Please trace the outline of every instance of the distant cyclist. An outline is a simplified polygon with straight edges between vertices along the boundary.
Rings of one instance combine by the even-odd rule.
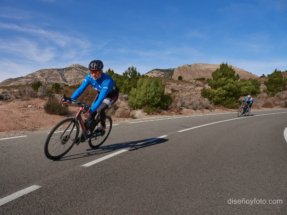
[[[97,92],[98,90],[98,95],[91,105],[89,112],[89,115],[85,123],[91,134],[96,126],[95,116],[99,113],[99,118],[101,121],[101,125],[100,129],[104,131],[105,127],[105,110],[113,104],[115,103],[118,98],[119,92],[117,88],[114,80],[107,74],[102,72],[104,66],[102,60],[94,60],[89,63],[89,68],[90,74],[87,75],[82,83],[74,92],[70,98],[62,99],[64,103],[68,101],[75,100],[82,94],[89,85],[93,87]],[[85,141],[85,137],[83,134],[81,137],[81,141]]]
[[[250,96],[252,95],[248,95],[244,97],[242,102],[246,105],[245,106],[244,110],[245,108],[244,113],[246,111],[248,106],[249,106],[250,111],[252,106],[252,105],[254,101],[254,99]]]

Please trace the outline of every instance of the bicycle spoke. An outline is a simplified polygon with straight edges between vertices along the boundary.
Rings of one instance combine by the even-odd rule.
[[[57,159],[65,155],[72,147],[76,140],[78,136],[79,130],[78,124],[75,122],[73,118],[69,118],[64,120],[55,126],[50,133],[46,141],[45,148],[45,153],[48,158],[53,159]],[[72,124],[72,129],[71,127]]]

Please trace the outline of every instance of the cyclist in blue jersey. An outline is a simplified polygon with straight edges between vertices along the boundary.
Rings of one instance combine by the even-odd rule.
[[[94,60],[89,63],[90,74],[87,75],[82,83],[74,92],[70,98],[66,99],[69,100],[76,100],[85,90],[89,85],[93,87],[97,92],[98,90],[98,95],[92,104],[89,111],[89,115],[85,123],[87,127],[90,131],[92,133],[96,125],[95,116],[98,114],[101,121],[101,127],[104,131],[105,127],[104,121],[105,117],[105,110],[113,104],[115,103],[118,98],[119,92],[113,79],[107,74],[102,72],[104,66],[102,60]],[[84,135],[81,136],[81,141],[85,141]]]
[[[252,95],[248,95],[244,97],[242,102],[245,103],[245,110],[243,111],[246,111],[247,107],[248,104],[250,109],[251,110],[252,105],[254,101],[252,97],[250,96]]]

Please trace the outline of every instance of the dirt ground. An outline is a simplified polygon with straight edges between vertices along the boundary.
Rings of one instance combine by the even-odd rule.
[[[46,100],[35,98],[37,99],[32,99],[21,101],[22,100],[4,101],[0,101],[0,136],[8,136],[18,134],[22,134],[30,131],[50,129],[58,122],[67,116],[62,116],[50,114],[47,114],[44,109],[44,107]],[[74,116],[78,109],[78,107],[69,107],[69,111],[71,112],[71,116]],[[114,118],[113,116],[113,121],[116,122],[125,120],[127,119]]]
[[[0,101],[0,136],[8,136],[17,134],[21,134],[26,132],[38,130],[48,130],[52,128],[56,123],[65,118],[65,116],[61,116],[57,115],[47,114],[44,109],[44,105],[47,101],[45,100],[37,98],[35,99],[26,100],[22,101],[21,100],[5,101]],[[211,112],[206,110],[202,111],[197,111],[186,109],[187,110],[182,110],[180,114],[185,115],[202,114],[207,113]],[[113,121],[117,123],[122,121],[131,120],[128,118],[117,118],[113,116]],[[79,107],[68,107],[71,112],[72,116],[75,114]],[[213,110],[212,113],[220,112],[233,111],[235,110],[229,110]],[[177,113],[165,113],[164,115],[172,115]],[[150,116],[144,116],[147,117],[152,117]]]
[[[64,117],[56,115],[52,115],[45,113],[44,108],[45,100],[37,99],[32,99],[26,101],[14,100],[9,102],[5,102],[1,101],[0,104],[0,132],[7,132],[16,131],[29,130],[29,131],[38,129],[43,128],[48,128],[52,125],[61,120]]]

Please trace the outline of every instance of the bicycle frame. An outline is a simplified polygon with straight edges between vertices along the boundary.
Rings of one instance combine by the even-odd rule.
[[[81,128],[84,135],[87,137],[88,130],[86,126],[82,117],[82,115],[85,110],[85,109],[89,106],[84,103],[79,102],[75,100],[75,101],[70,102],[73,104],[77,104],[79,107],[80,105],[80,107],[77,113],[76,112],[75,120],[79,122]]]
[[[244,113],[245,113],[249,112],[250,108],[250,105],[248,103],[244,103],[243,106]]]

